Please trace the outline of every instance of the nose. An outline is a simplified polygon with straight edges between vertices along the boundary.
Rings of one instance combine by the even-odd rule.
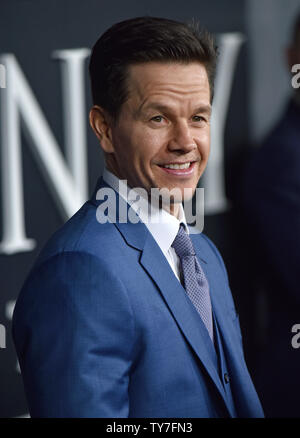
[[[186,122],[181,122],[176,124],[173,129],[170,141],[169,142],[169,150],[173,151],[177,151],[183,153],[187,153],[198,147],[197,146],[193,138],[191,131],[191,129]]]

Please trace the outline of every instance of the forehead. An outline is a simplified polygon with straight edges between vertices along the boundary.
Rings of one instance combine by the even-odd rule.
[[[186,64],[170,62],[170,63],[149,62],[149,63],[138,64],[129,66],[128,71],[127,83],[129,95],[129,99],[145,99],[160,95],[171,98],[182,97],[186,98],[194,96],[196,99],[200,95],[209,99],[210,94],[208,76],[204,65],[196,62]]]

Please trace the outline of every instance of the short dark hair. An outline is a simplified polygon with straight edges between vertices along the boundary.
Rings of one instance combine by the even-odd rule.
[[[213,37],[208,31],[199,29],[199,25],[194,21],[188,24],[162,18],[152,17],[138,17],[115,24],[111,27],[98,39],[93,48],[89,66],[93,103],[102,107],[116,120],[119,114],[122,105],[128,97],[128,92],[126,84],[128,66],[148,62],[177,62],[181,63],[198,62],[205,66],[210,87],[210,95],[212,101],[214,89],[214,79],[216,66],[217,52]]]

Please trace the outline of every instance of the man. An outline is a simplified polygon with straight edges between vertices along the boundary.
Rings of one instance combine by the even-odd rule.
[[[263,413],[244,360],[239,323],[234,307],[223,262],[216,248],[203,234],[189,234],[182,203],[187,189],[193,194],[207,163],[209,153],[211,105],[216,54],[212,39],[205,33],[199,35],[196,29],[174,21],[148,17],[133,19],[114,25],[95,43],[90,63],[90,71],[94,104],[90,114],[90,122],[104,152],[106,168],[91,199],[54,235],[43,251],[23,288],[15,308],[13,330],[31,415],[53,417],[261,417]],[[143,189],[152,205],[151,189],[164,189],[173,193],[170,204],[163,195],[159,207],[151,209],[151,220],[147,220],[148,204],[145,200],[135,209],[138,220],[124,220],[124,179],[132,190]],[[108,211],[109,220],[103,221],[105,210],[101,208],[111,190],[115,196],[115,212]]]
[[[252,268],[252,272],[257,272],[258,279],[263,286],[265,296],[266,308],[264,343],[261,347],[262,353],[260,359],[256,363],[257,384],[259,388],[266,414],[271,417],[299,417],[300,389],[299,370],[300,362],[299,350],[293,347],[292,338],[297,333],[291,331],[294,325],[299,324],[300,284],[299,268],[300,264],[300,99],[300,88],[292,89],[292,84],[300,80],[295,77],[291,82],[291,97],[283,113],[247,166],[242,200],[251,231],[252,243],[255,243],[253,262],[257,264]],[[286,52],[288,68],[291,73],[293,65],[300,64],[300,14],[295,21],[291,42]]]

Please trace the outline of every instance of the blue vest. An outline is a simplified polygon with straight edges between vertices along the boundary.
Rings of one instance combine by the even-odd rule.
[[[204,348],[207,348],[210,355],[212,361],[216,369],[222,385],[224,389],[226,402],[229,407],[230,405],[232,416],[237,418],[237,414],[231,388],[230,375],[222,343],[222,336],[220,332],[218,324],[213,311],[212,309],[213,316],[214,336],[214,345],[211,340],[208,332],[199,314],[199,317],[203,325],[203,333],[205,333],[206,340]],[[226,410],[216,409],[215,415],[218,419],[218,417],[231,417]]]
[[[233,413],[236,418],[237,414],[232,393],[230,375],[226,359],[224,352],[222,341],[222,337],[220,333],[217,321],[213,311],[214,329],[214,333],[215,349],[216,353],[215,355],[216,359],[215,363],[216,363],[218,369],[218,373],[226,395],[227,403],[231,406]]]
[[[237,415],[236,410],[234,405],[234,401],[231,389],[230,376],[222,343],[222,337],[219,330],[218,324],[213,311],[214,337],[214,347],[212,342],[206,344],[206,345],[211,345],[210,354],[212,361],[215,366],[225,393],[226,400],[228,405],[230,406],[235,418]],[[219,412],[215,414],[222,417],[224,416],[224,412]],[[207,336],[210,337],[206,329]],[[226,412],[226,417],[229,414]]]

